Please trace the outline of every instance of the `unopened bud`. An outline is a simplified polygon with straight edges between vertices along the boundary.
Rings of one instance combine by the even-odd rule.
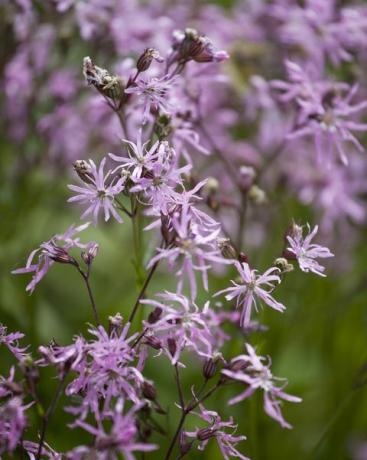
[[[73,167],[75,171],[83,182],[90,184],[94,183],[92,172],[92,169],[90,165],[87,161],[83,160],[77,160],[73,163]]]
[[[219,181],[215,178],[213,177],[209,177],[205,184],[203,188],[203,192],[207,194],[214,194],[218,192],[219,188]]]
[[[137,66],[136,66],[138,71],[141,72],[148,70],[153,60],[155,60],[158,62],[163,62],[163,58],[162,58],[157,50],[153,48],[148,48],[142,53],[137,62]]]
[[[162,313],[162,308],[158,307],[156,307],[149,315],[147,321],[149,322],[147,323],[153,324],[157,322],[159,320]]]
[[[116,101],[120,100],[124,94],[125,86],[120,78],[114,75],[111,75],[108,70],[99,67],[94,64],[90,57],[85,57],[83,60],[83,74],[88,84],[88,85],[92,85],[101,93],[105,96]]]
[[[162,344],[160,340],[157,337],[153,336],[146,336],[144,342],[151,347],[156,350],[160,350],[162,348]]]
[[[216,361],[212,358],[208,358],[204,363],[203,368],[203,374],[205,379],[208,380],[212,378],[215,375],[217,367]]]
[[[220,251],[223,256],[224,257],[228,259],[237,259],[238,256],[236,251],[229,238],[218,238],[217,240],[217,244]]]
[[[74,258],[68,254],[68,252],[63,248],[54,245],[51,253],[51,250],[49,253],[50,258],[56,262],[66,264],[76,264],[76,262]]]
[[[157,396],[157,392],[155,386],[150,382],[146,380],[145,380],[142,385],[142,392],[144,397],[149,400],[153,401],[155,400]]]
[[[203,441],[207,440],[213,437],[215,437],[216,433],[217,430],[216,430],[212,428],[208,427],[199,430],[196,435],[198,440]]]
[[[263,204],[267,202],[267,197],[265,192],[256,185],[252,185],[248,192],[248,196],[250,200],[252,200],[255,204],[259,205]]]
[[[97,255],[98,254],[99,246],[98,244],[94,242],[89,244],[89,247],[87,251],[83,251],[81,254],[81,256],[86,265],[91,265],[91,264]]]
[[[172,357],[173,356],[174,356],[177,350],[177,346],[176,341],[174,338],[169,337],[167,340],[167,342],[168,350]]]
[[[240,182],[242,190],[246,191],[250,189],[253,184],[256,174],[255,170],[253,167],[245,166],[241,166],[239,171],[240,175]]]
[[[238,261],[241,263],[248,263],[249,258],[248,257],[244,252],[240,252],[238,256]]]

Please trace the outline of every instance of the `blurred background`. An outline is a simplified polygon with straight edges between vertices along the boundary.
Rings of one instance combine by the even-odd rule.
[[[221,69],[231,83],[230,96],[213,92],[213,98],[231,98],[230,109],[242,113],[229,128],[232,147],[259,162],[263,156],[271,156],[271,143],[260,142],[254,133],[267,122],[274,131],[280,116],[271,105],[246,119],[246,101],[251,92],[251,77],[258,74],[266,79],[279,78],[286,45],[267,35],[263,9],[269,4],[259,1],[156,1],[94,0],[90,2],[67,0],[48,1],[4,0],[0,3],[1,43],[0,57],[1,79],[0,196],[0,321],[10,329],[23,331],[33,350],[52,339],[61,344],[69,343],[75,334],[84,333],[91,318],[85,287],[70,266],[56,264],[31,296],[25,292],[27,276],[11,276],[11,271],[24,265],[29,252],[56,233],[62,233],[73,223],[79,223],[79,210],[65,202],[70,195],[66,186],[75,181],[71,163],[77,159],[98,159],[119,146],[120,126],[104,106],[100,96],[85,85],[81,70],[82,57],[90,55],[102,66],[116,69],[123,68],[125,58],[136,58],[145,47],[155,47],[162,51],[168,49],[172,31],[190,26],[208,35],[219,48],[228,50],[232,58]],[[289,378],[289,392],[303,397],[303,403],[284,406],[284,416],[294,426],[294,430],[284,430],[263,413],[261,397],[226,408],[231,389],[226,388],[208,403],[209,408],[221,407],[224,414],[233,416],[239,424],[238,433],[249,436],[239,449],[254,460],[276,459],[367,459],[367,358],[366,335],[367,319],[365,189],[366,155],[361,155],[353,180],[358,182],[358,190],[352,185],[359,218],[354,220],[351,214],[329,221],[321,239],[337,255],[328,266],[328,275],[325,279],[295,271],[277,291],[277,299],[288,307],[283,316],[268,310],[260,312],[260,319],[270,330],[250,337],[262,353],[272,355],[274,374]],[[321,208],[317,201],[322,189],[316,189],[314,202],[303,201],[293,183],[289,169],[304,167],[288,156],[287,165],[272,165],[258,183],[268,194],[268,203],[251,211],[244,238],[246,252],[260,270],[266,269],[282,251],[284,232],[293,217],[298,222],[323,223],[326,213],[337,206],[333,201]],[[101,316],[105,318],[117,312],[126,315],[137,296],[133,260],[131,226],[111,222],[86,230],[85,241],[96,240],[100,246],[91,281]],[[164,359],[149,362],[146,374],[156,381],[162,406],[166,407],[176,396],[171,366]],[[60,408],[51,421],[48,437],[50,444],[63,451],[83,441],[78,429],[60,433],[60,427],[71,420]],[[352,64],[341,64],[334,73],[348,82],[363,74],[364,61]],[[174,284],[167,270],[161,269],[150,287],[150,294]],[[188,457],[214,460],[222,458],[212,441],[205,452],[194,451]],[[182,373],[187,393],[200,374],[198,363]],[[173,430],[179,413],[172,405],[166,416],[161,416],[160,424]],[[45,372],[42,397],[51,399],[54,376]],[[242,352],[243,337],[237,331],[227,356]],[[214,275],[210,281],[211,293],[227,286],[228,280]],[[11,359],[2,347],[0,363],[1,374],[7,374]],[[304,2],[273,2],[291,8],[305,8]],[[158,435],[154,441],[164,447],[167,441]],[[158,451],[151,458],[162,458]]]

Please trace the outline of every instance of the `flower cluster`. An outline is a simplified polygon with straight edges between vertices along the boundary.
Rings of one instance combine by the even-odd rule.
[[[0,453],[27,453],[31,459],[106,460],[123,458],[134,460],[140,451],[144,457],[164,444],[154,436],[168,433],[155,418],[167,412],[149,372],[162,355],[178,390],[176,405],[181,414],[178,427],[169,438],[165,460],[185,457],[194,446],[203,451],[213,438],[224,458],[248,459],[237,444],[246,439],[237,429],[233,416],[225,416],[224,408],[208,409],[209,397],[229,383],[241,383],[245,389],[227,402],[232,406],[262,390],[264,412],[284,428],[291,428],[281,410],[283,401],[298,403],[302,400],[283,391],[287,381],[273,376],[270,357],[257,356],[251,335],[265,332],[271,309],[287,318],[286,301],[277,287],[287,282],[296,263],[302,272],[325,276],[326,269],[320,261],[334,256],[327,247],[313,242],[320,227],[320,243],[332,227],[348,232],[351,221],[364,222],[367,212],[360,198],[366,169],[361,136],[367,129],[363,119],[367,109],[366,88],[353,77],[340,82],[328,69],[338,70],[343,62],[365,62],[367,38],[366,6],[339,7],[333,2],[292,2],[285,0],[238,5],[227,17],[220,7],[201,6],[199,19],[191,17],[190,9],[175,1],[142,6],[137,2],[56,0],[44,8],[50,17],[62,15],[66,31],[79,28],[81,46],[92,39],[109,46],[117,59],[104,69],[87,56],[81,64],[86,88],[68,68],[52,68],[49,57],[53,47],[61,46],[54,28],[28,0],[3,7],[14,20],[14,37],[19,46],[5,68],[6,122],[12,126],[11,135],[21,145],[27,135],[42,133],[48,142],[48,156],[57,167],[72,165],[79,185],[69,184],[69,202],[81,206],[81,219],[90,218],[96,227],[132,223],[134,263],[138,291],[135,304],[125,309],[106,321],[92,289],[93,262],[100,248],[96,242],[82,243],[79,234],[88,232],[89,222],[69,228],[64,234],[56,234],[30,253],[25,267],[13,270],[14,274],[33,274],[26,290],[32,293],[54,263],[74,267],[86,287],[95,323],[86,333],[79,332],[69,344],[61,345],[55,340],[38,348],[36,359],[17,343],[24,335],[0,326],[0,340],[17,360],[8,378],[0,377]],[[60,452],[50,444],[47,429],[61,395],[67,400],[68,428],[88,433],[91,442]],[[318,215],[321,225],[287,225],[292,215],[282,220],[281,200],[274,204],[274,196],[282,186]],[[278,79],[260,67],[247,78],[236,65],[237,45],[245,42],[254,43],[266,62],[278,58]],[[46,409],[38,396],[39,376],[44,367],[52,368],[58,382],[52,404]],[[276,239],[275,227],[284,229],[284,246],[273,261],[264,249],[265,268],[257,256],[268,239]],[[202,385],[188,399],[181,374],[195,365],[202,369]],[[39,439],[28,440],[26,411],[34,406],[39,422]],[[150,295],[155,273],[168,267],[170,286]],[[43,111],[35,127],[31,127],[28,114],[36,103]],[[187,418],[196,415],[204,426],[189,432]],[[185,26],[194,19],[204,31],[213,30],[213,40],[203,33]],[[233,351],[244,344],[247,353],[233,357]],[[281,45],[282,53],[276,54],[270,43]],[[105,155],[93,161],[96,148]],[[212,288],[216,278],[220,278],[220,290]],[[333,231],[328,234],[331,245],[335,240]],[[270,307],[260,316],[260,306]],[[42,88],[32,88],[42,80]]]

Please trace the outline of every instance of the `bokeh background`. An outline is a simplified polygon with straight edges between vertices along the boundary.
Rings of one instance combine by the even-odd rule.
[[[259,72],[271,78],[277,76],[279,63],[273,63],[268,41],[251,39],[249,31],[254,25],[254,2],[242,2],[243,11],[231,1],[121,2],[120,16],[115,14],[113,25],[107,11],[111,0],[89,2],[89,10],[76,7],[84,2],[26,2],[0,1],[1,44],[0,65],[2,76],[0,158],[0,320],[11,330],[22,330],[33,349],[53,339],[66,345],[76,333],[84,333],[91,318],[87,295],[81,281],[70,267],[56,264],[31,297],[25,293],[26,276],[11,276],[10,271],[23,265],[30,250],[79,220],[79,210],[66,203],[69,194],[66,185],[75,180],[71,164],[77,158],[99,158],[118,144],[119,127],[102,109],[98,97],[85,87],[81,71],[81,59],[88,54],[103,66],[120,64],[124,56],[134,57],[148,45],[165,50],[171,29],[196,26],[222,45],[223,19],[237,29],[237,37],[228,50],[234,58],[223,68],[241,90],[246,90],[250,76]],[[288,306],[286,313],[282,316],[269,310],[261,312],[260,319],[270,330],[251,338],[263,353],[272,355],[274,374],[289,378],[289,392],[303,397],[302,404],[286,405],[284,415],[294,426],[293,430],[283,430],[263,413],[261,398],[256,398],[232,407],[225,406],[232,389],[225,389],[208,403],[208,407],[221,407],[226,416],[233,415],[239,424],[238,432],[249,437],[240,450],[255,460],[315,459],[338,460],[367,458],[356,456],[356,447],[367,438],[367,358],[366,337],[367,319],[366,224],[361,222],[349,233],[330,240],[330,249],[337,255],[329,266],[327,279],[294,271],[277,292],[277,298]],[[137,293],[133,263],[131,226],[112,222],[87,230],[85,239],[99,242],[100,251],[93,268],[92,284],[101,316],[129,312]],[[278,178],[277,186],[269,190],[269,203],[256,215],[267,214],[267,232],[259,247],[250,245],[257,227],[251,227],[245,237],[246,250],[260,269],[265,269],[282,250],[284,230],[292,218],[302,222],[317,222],[317,215],[311,207],[300,203],[295,194]],[[148,365],[147,372],[157,383],[161,403],[164,407],[177,398],[171,368],[166,360],[156,360]],[[59,407],[51,423],[48,435],[49,444],[66,451],[84,439],[78,430],[64,431],[60,428],[71,419]],[[152,283],[150,294],[173,284],[170,275],[162,268]],[[187,391],[200,375],[200,363],[195,363],[182,374]],[[221,457],[213,441],[204,453],[192,452],[188,457],[214,460]],[[161,425],[174,428],[179,411],[171,405],[167,415],[159,419]],[[51,399],[54,376],[45,372],[42,393],[45,400]],[[241,352],[242,336],[237,332],[227,356]],[[1,373],[7,373],[11,358],[2,347],[0,362]],[[211,292],[226,286],[227,280],[214,276],[211,280]],[[246,138],[249,128],[245,125],[237,127],[236,136]],[[166,438],[157,436],[154,441],[165,447]],[[158,451],[152,458],[162,458]],[[35,420],[31,431],[36,432]],[[351,75],[348,68],[343,75]]]

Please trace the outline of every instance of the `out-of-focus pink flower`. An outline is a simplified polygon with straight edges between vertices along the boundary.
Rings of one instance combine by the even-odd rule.
[[[307,225],[308,234],[303,238],[303,227],[292,225],[291,234],[287,236],[287,240],[290,246],[286,250],[297,259],[299,265],[302,271],[306,272],[310,271],[320,276],[327,276],[323,273],[325,268],[317,262],[316,258],[328,258],[333,257],[333,255],[328,248],[312,243],[311,242],[317,233],[318,229],[316,225],[312,231],[309,225]]]

